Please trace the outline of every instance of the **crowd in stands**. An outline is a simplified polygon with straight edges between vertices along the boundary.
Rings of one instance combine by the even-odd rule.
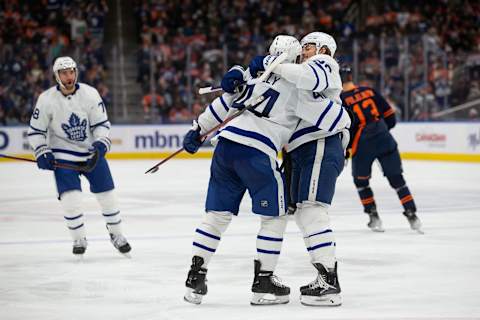
[[[221,76],[231,65],[238,64],[247,65],[249,60],[257,54],[264,53],[266,45],[278,33],[286,33],[300,37],[311,31],[321,30],[335,35],[338,45],[337,58],[341,63],[353,64],[353,42],[358,44],[358,78],[361,83],[371,85],[380,90],[397,109],[402,118],[413,120],[428,120],[432,114],[445,108],[479,97],[478,90],[472,89],[479,85],[479,75],[461,75],[466,60],[480,53],[480,5],[475,1],[448,1],[444,0],[428,3],[410,0],[374,1],[369,5],[363,21],[344,22],[345,11],[355,2],[347,1],[290,1],[246,0],[190,1],[176,2],[161,0],[137,0],[137,15],[141,47],[138,58],[139,82],[143,87],[144,96],[143,103],[144,110],[148,115],[155,107],[164,123],[193,118],[213,97],[196,95],[198,87],[219,83]],[[158,103],[152,105],[151,92],[157,96]],[[381,46],[383,46],[383,69],[381,61]],[[150,81],[152,67],[154,81]],[[406,110],[405,101],[411,106]]]
[[[355,35],[360,47],[359,76],[382,91],[397,107],[400,112],[408,112],[408,120],[428,120],[437,112],[449,107],[480,98],[480,93],[477,89],[480,85],[480,3],[473,1],[438,1],[430,3],[410,0],[396,0],[392,1],[383,1],[381,6],[369,6],[370,12],[365,21],[365,28]],[[384,46],[384,87],[380,84],[381,49],[382,41]],[[404,94],[406,84],[408,88],[410,109],[406,111]],[[404,82],[408,74],[408,83]]]
[[[405,120],[428,120],[436,112],[480,97],[480,2],[471,0],[440,0],[433,2],[409,0],[372,1],[328,0],[281,1],[259,0],[184,0],[180,1],[158,0],[134,0],[136,25],[138,29],[137,82],[142,89],[143,96],[138,108],[148,122],[188,122],[199,115],[214,95],[197,95],[198,88],[219,83],[224,72],[234,64],[246,65],[253,56],[266,53],[266,47],[276,34],[285,33],[300,37],[312,31],[321,30],[335,35],[338,46],[336,57],[341,64],[352,64],[358,60],[358,79],[361,84],[371,85],[383,93]],[[105,82],[107,67],[103,51],[104,26],[108,9],[105,0],[68,1],[56,0],[31,1],[10,0],[0,2],[0,124],[27,123],[39,93],[54,84],[51,69],[52,58],[64,54],[71,54],[80,64],[80,80],[97,87],[108,106],[113,98]],[[355,18],[348,22],[346,16]]]
[[[51,69],[54,58],[63,55],[70,55],[78,62],[79,80],[97,87],[107,106],[111,100],[111,95],[105,83],[107,65],[103,53],[104,20],[108,9],[105,1],[84,1],[80,0],[64,1],[59,0],[37,1],[28,1],[11,0],[0,2],[0,125],[13,125],[23,123],[28,123],[38,95],[46,89],[56,84]]]
[[[322,30],[329,32],[344,27],[341,18],[351,0],[331,1],[304,1],[299,5],[297,1],[271,1],[267,0],[249,1],[245,0],[229,1],[198,1],[192,0],[183,2],[138,0],[136,16],[138,20],[140,48],[138,56],[138,81],[143,87],[143,107],[148,117],[154,108],[163,122],[189,121],[198,115],[212,98],[212,95],[201,96],[197,94],[199,87],[220,83],[221,77],[228,68],[235,64],[247,65],[250,59],[257,54],[265,53],[265,47],[277,34],[286,32],[297,35],[305,34],[316,29],[320,25]],[[153,72],[154,81],[149,81]],[[152,99],[153,95],[160,96],[156,99]]]

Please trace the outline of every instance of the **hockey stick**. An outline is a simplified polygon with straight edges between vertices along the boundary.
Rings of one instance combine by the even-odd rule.
[[[254,83],[257,83],[265,81],[276,66],[277,66],[281,63],[286,59],[288,54],[284,52],[276,59],[272,62],[261,76],[254,80]],[[207,86],[209,87],[204,87],[200,88],[198,93],[201,95],[215,92],[222,91],[222,90],[221,86]]]
[[[209,86],[207,87],[203,87],[199,89],[198,93],[201,95],[215,92],[222,91],[222,87],[220,86]]]
[[[258,97],[254,102],[250,103],[244,108],[238,111],[229,117],[228,117],[221,123],[217,125],[200,136],[199,139],[203,141],[212,133],[224,126],[232,120],[236,118],[242,114],[246,111],[251,110],[258,106],[258,105],[264,101],[265,97],[263,96]],[[160,166],[183,151],[185,149],[182,147],[149,169],[144,174],[150,173],[154,173],[158,171],[159,166]]]
[[[54,165],[55,168],[59,168],[68,169],[81,172],[85,172],[87,173],[92,171],[96,165],[99,159],[99,157],[98,152],[95,152],[93,158],[92,156],[93,161],[87,162],[87,164],[83,165],[71,165],[71,164],[55,162]],[[6,155],[4,154],[0,154],[0,157],[8,159],[17,160],[21,161],[37,163],[37,161],[27,158],[18,157]]]

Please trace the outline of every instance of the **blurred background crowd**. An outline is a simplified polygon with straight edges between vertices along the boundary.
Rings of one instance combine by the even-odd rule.
[[[182,1],[152,0],[113,1],[103,0],[68,1],[56,0],[29,1],[12,0],[0,2],[0,125],[27,123],[39,93],[55,84],[50,67],[55,56],[70,54],[78,62],[80,80],[96,87],[104,99],[113,122],[146,123],[168,123],[189,122],[197,116],[214,96],[197,94],[198,88],[219,83],[223,73],[235,64],[247,65],[252,56],[265,53],[270,41],[278,34],[291,34],[299,38],[312,31],[326,31],[336,38],[338,47],[336,58],[340,63],[352,66],[356,83],[371,85],[384,94],[404,121],[423,120],[479,119],[479,103],[473,103],[480,98],[480,3],[476,1],[430,1],[414,0],[366,1],[340,0],[336,1],[312,0],[297,1],[241,0]],[[462,108],[457,112],[451,108],[472,102],[472,107]]]

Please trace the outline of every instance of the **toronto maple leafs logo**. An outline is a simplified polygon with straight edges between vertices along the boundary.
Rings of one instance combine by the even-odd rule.
[[[68,124],[62,124],[61,126],[64,131],[67,135],[69,140],[78,141],[82,141],[86,140],[87,136],[86,132],[87,126],[87,120],[85,119],[82,120],[74,113],[73,112],[69,119]]]

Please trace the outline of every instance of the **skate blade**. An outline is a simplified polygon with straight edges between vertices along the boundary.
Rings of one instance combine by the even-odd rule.
[[[184,296],[184,300],[187,302],[194,304],[201,304],[203,296],[194,292],[193,289],[189,288],[187,288],[187,291],[185,295]]]
[[[417,228],[412,230],[416,231],[418,234],[422,234],[422,235],[426,233],[422,230],[423,229]]]
[[[414,223],[412,226],[412,224],[410,225],[411,229],[415,231],[420,234],[424,234],[424,230],[423,232],[421,223]]]
[[[310,306],[329,306],[331,307],[336,306],[340,306],[342,303],[342,299],[340,295],[338,294],[328,294],[330,295],[318,296],[309,296],[301,295],[300,297],[300,301],[303,305]]]
[[[132,257],[130,253],[128,252],[126,253],[120,253],[121,255],[129,259],[132,259]]]
[[[74,254],[74,257],[75,261],[80,263],[84,261],[84,254]]]
[[[379,226],[374,226],[376,227],[368,227],[374,232],[385,232],[385,229],[383,227]]]
[[[267,293],[253,293],[252,298],[250,304],[254,306],[265,305],[270,305],[285,304],[289,302],[289,295],[279,296]]]

